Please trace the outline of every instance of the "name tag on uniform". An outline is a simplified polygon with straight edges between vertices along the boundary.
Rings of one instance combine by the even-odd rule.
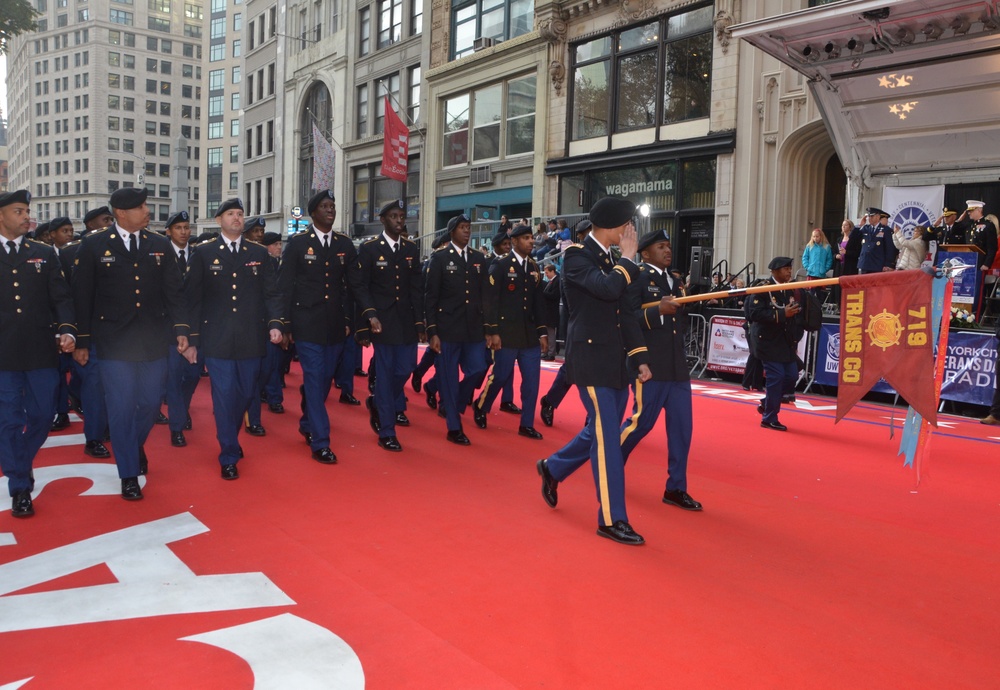
[[[209,265],[209,270],[213,272],[221,272],[223,268],[218,258],[216,258],[213,263]]]
[[[389,263],[385,258],[385,257],[380,255],[378,259],[375,263],[376,267],[380,268],[384,268],[388,267]]]
[[[452,261],[450,261],[448,265],[445,268],[445,270],[451,273],[452,273],[458,270],[458,268],[456,264]]]
[[[659,286],[654,283],[650,283],[647,289],[650,294],[659,294],[661,290]]]
[[[304,260],[308,262],[316,261],[317,257],[318,256],[313,253],[311,247],[308,252],[304,255]]]
[[[101,256],[101,263],[110,264],[115,262],[116,261],[116,257],[111,255]]]

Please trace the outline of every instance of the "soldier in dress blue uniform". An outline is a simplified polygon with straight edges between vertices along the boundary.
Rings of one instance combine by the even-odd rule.
[[[71,295],[55,251],[46,245],[24,238],[30,227],[29,207],[31,196],[27,189],[0,194],[0,346],[0,468],[7,481],[14,517],[26,517],[35,514],[31,494],[34,484],[32,468],[34,458],[48,435],[56,405],[58,378],[58,352],[70,352],[74,349],[76,328]]]
[[[59,386],[56,413],[51,430],[58,431],[70,427],[70,422],[68,414],[70,410],[70,392],[67,380],[67,374],[71,372],[73,359],[71,353],[61,353],[59,359]],[[57,257],[61,256],[61,250],[73,240],[73,228],[71,220],[67,217],[56,217],[48,225],[48,232],[49,242],[56,252]]]
[[[268,356],[277,355],[277,362],[274,369],[270,369],[268,375],[263,383],[261,397],[273,414],[284,414],[284,372],[291,360],[291,353],[288,348],[267,342]],[[268,231],[263,234],[262,243],[268,251],[276,276],[280,268],[282,240],[280,233]]]
[[[417,344],[426,340],[423,310],[422,274],[418,248],[415,243],[404,237],[406,213],[403,200],[394,200],[384,205],[379,212],[384,232],[362,244],[358,253],[357,270],[351,274],[351,285],[359,316],[357,335],[362,345],[374,344],[375,393],[366,400],[372,425],[379,437],[379,445],[386,450],[397,452],[403,450],[395,431],[396,426],[410,426],[405,411],[404,385],[415,369]]]
[[[493,372],[473,409],[477,425],[485,429],[487,416],[501,389],[512,383],[515,362],[522,376],[520,389],[522,408],[518,434],[539,441],[543,436],[533,427],[539,388],[541,356],[548,346],[542,276],[537,264],[531,256],[533,241],[530,225],[518,225],[513,228],[510,235],[513,250],[494,261],[490,266],[486,300],[487,337],[495,358]]]
[[[858,261],[859,274],[863,274],[894,271],[897,252],[892,241],[892,230],[888,225],[888,213],[875,207],[867,208],[864,224],[859,229],[862,244]]]
[[[420,393],[423,385],[422,381],[423,377],[435,363],[437,353],[428,346],[424,351],[411,377],[411,384],[416,393]],[[433,409],[437,409],[437,384],[433,377],[426,387],[425,393],[428,406]],[[450,237],[446,232],[442,232],[432,241],[431,250],[435,251],[445,244],[450,241]],[[430,256],[423,261],[422,267],[421,292],[426,281],[426,276],[430,261]]]
[[[665,415],[668,455],[668,478],[662,502],[697,512],[703,507],[688,494],[686,472],[693,427],[691,383],[684,348],[687,315],[675,299],[685,294],[681,281],[671,275],[672,250],[668,232],[663,230],[649,233],[640,239],[638,248],[643,260],[638,278],[628,288],[629,307],[637,316],[649,354],[649,367],[653,377],[645,383],[633,376],[634,402],[632,416],[626,419],[621,429],[622,454],[624,463],[641,440],[651,431],[662,411]]]
[[[965,224],[957,222],[957,212],[944,207],[941,215],[934,224],[935,238],[939,245],[946,244],[965,244]]]
[[[243,239],[244,216],[242,200],[233,197],[219,205],[215,218],[222,230],[217,240],[199,245],[192,255],[184,288],[190,306],[192,323],[192,343],[203,356],[210,375],[213,409],[220,448],[219,460],[222,479],[234,480],[240,477],[236,466],[243,453],[237,438],[252,398],[259,396],[258,379],[266,342],[278,343],[282,341],[282,302],[272,264],[264,247]]]
[[[336,462],[336,456],[330,448],[330,420],[325,404],[330,391],[345,341],[351,332],[352,317],[348,312],[348,274],[356,265],[357,253],[350,238],[333,230],[336,214],[335,198],[331,191],[325,190],[313,196],[306,205],[312,221],[307,231],[291,236],[285,246],[279,278],[279,284],[303,373],[303,416],[300,420],[300,431],[309,439],[313,458],[322,463],[331,464]]]
[[[557,485],[590,459],[600,507],[598,534],[623,544],[640,545],[645,541],[629,524],[625,505],[623,461],[619,433],[627,402],[629,374],[625,365],[628,358],[638,371],[638,378],[644,382],[651,378],[647,350],[635,315],[628,308],[626,288],[639,277],[639,268],[629,257],[634,256],[637,248],[636,234],[632,220],[636,205],[622,197],[604,197],[593,206],[589,215],[593,230],[582,245],[571,245],[564,254],[563,284],[569,308],[569,322],[565,370],[568,381],[578,387],[587,415],[586,425],[572,441],[547,459],[539,460],[536,466],[541,477],[543,498],[551,508],[557,506]],[[610,250],[616,243],[621,249],[621,258],[615,261]]]
[[[442,404],[445,408],[449,441],[461,445],[469,445],[470,441],[463,431],[461,416],[473,396],[475,382],[486,367],[484,344],[485,338],[485,321],[483,300],[488,278],[485,255],[468,247],[471,236],[471,220],[463,214],[448,220],[447,231],[450,241],[430,257],[424,296],[429,347],[439,353],[435,363]],[[464,378],[459,382],[459,366]]]
[[[179,352],[188,352],[189,323],[183,292],[183,277],[174,259],[169,240],[146,229],[150,215],[146,202],[147,191],[129,187],[118,190],[109,199],[116,223],[104,232],[93,232],[83,239],[74,262],[73,284],[74,304],[80,332],[74,357],[79,364],[86,365],[92,351],[100,361],[99,371],[104,390],[113,451],[122,483],[122,495],[127,501],[143,498],[137,477],[148,469],[143,445],[156,419],[165,389],[168,368],[166,350],[168,343],[175,342]]]
[[[272,372],[277,370],[281,357],[283,343],[279,344],[270,343],[268,339],[265,343],[265,354],[262,358],[258,384],[258,394],[253,396],[244,417],[245,432],[253,436],[266,436],[266,430],[262,424],[261,412],[263,399],[262,391]],[[265,234],[266,220],[261,216],[244,219],[243,230],[244,241],[261,244]],[[268,260],[273,263],[273,258],[268,252]]]
[[[187,445],[184,431],[192,428],[190,413],[190,404],[200,378],[200,373],[203,362],[191,362],[174,347],[170,347],[168,353],[168,374],[166,396],[171,444],[176,447],[183,447]],[[166,233],[171,242],[170,246],[182,275],[186,276],[193,248],[189,243],[191,234],[190,219],[188,211],[179,211],[168,217],[165,228]]]
[[[101,206],[86,213],[83,219],[85,228],[81,236],[85,236],[95,231],[104,229],[110,227],[114,224],[114,218],[108,206]]]

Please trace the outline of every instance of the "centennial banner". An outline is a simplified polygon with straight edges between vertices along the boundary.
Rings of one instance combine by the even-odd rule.
[[[932,424],[936,425],[936,408],[931,310],[932,276],[919,270],[842,277],[840,283],[842,289],[840,363],[836,422],[840,420],[882,377],[918,412]]]

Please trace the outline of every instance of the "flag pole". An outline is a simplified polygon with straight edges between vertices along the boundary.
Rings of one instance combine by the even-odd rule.
[[[318,118],[317,119],[308,107],[306,111],[317,128],[324,137],[329,136],[331,142],[341,149],[343,152],[343,147],[335,138],[332,131],[328,132],[323,129],[322,124]]]
[[[787,283],[773,284],[744,288],[740,288],[693,295],[689,295],[677,298],[673,301],[683,304],[716,299],[720,300],[736,296],[794,289],[805,287],[811,288],[822,287],[839,284],[840,277],[805,281],[791,281]]]
[[[409,115],[398,100],[389,90],[384,81],[380,79],[378,82],[387,97],[394,103],[397,110],[397,114],[402,113],[402,115],[406,120],[407,126],[416,130],[420,135],[425,137],[425,133],[410,119]]]

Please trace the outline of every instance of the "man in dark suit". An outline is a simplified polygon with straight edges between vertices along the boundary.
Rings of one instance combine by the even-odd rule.
[[[627,357],[638,371],[638,378],[644,382],[650,379],[647,350],[634,315],[628,310],[626,287],[639,277],[638,267],[629,257],[636,255],[637,242],[632,219],[636,205],[622,197],[605,197],[594,204],[589,215],[593,231],[582,245],[571,245],[564,254],[563,284],[569,307],[569,321],[565,370],[568,381],[578,387],[587,415],[587,424],[572,441],[547,459],[539,460],[536,467],[542,478],[542,496],[551,508],[557,506],[557,485],[590,459],[600,507],[598,535],[629,545],[641,545],[645,540],[630,526],[625,506],[624,469],[619,433],[628,397],[629,374],[625,365]],[[611,254],[612,244],[621,247],[621,258],[615,261]]]
[[[752,353],[762,362],[765,373],[765,397],[758,409],[762,416],[761,427],[779,431],[788,431],[778,418],[783,395],[793,394],[798,371],[797,344],[804,332],[800,317],[801,305],[796,301],[793,290],[780,290],[771,292],[749,295],[745,303],[745,310],[750,326],[749,346]],[[784,284],[791,281],[793,259],[781,256],[773,258],[767,267],[771,272],[771,284]]]
[[[475,382],[486,367],[484,347],[485,325],[483,298],[488,278],[485,255],[468,247],[471,236],[471,220],[463,214],[449,220],[446,228],[451,241],[434,253],[429,262],[424,296],[428,338],[431,349],[438,353],[435,363],[442,404],[445,408],[449,441],[461,445],[469,445],[470,441],[463,431],[461,416],[473,394]],[[464,376],[460,384],[459,375],[460,365]]]
[[[234,480],[240,477],[236,466],[243,454],[238,439],[245,413],[253,396],[259,396],[258,379],[266,342],[279,343],[282,339],[282,302],[272,264],[264,247],[243,239],[244,218],[242,200],[234,198],[221,203],[215,215],[221,231],[217,240],[199,245],[192,256],[184,288],[189,304],[192,320],[192,344],[203,354],[210,377],[214,416],[220,448],[219,460],[222,479]]]
[[[51,247],[24,238],[30,227],[29,207],[31,195],[26,189],[0,194],[0,468],[7,479],[13,517],[26,517],[35,514],[31,494],[34,484],[32,468],[34,458],[48,435],[56,405],[58,381],[58,352],[70,352],[74,349],[76,328],[71,295],[55,252]]]
[[[559,315],[561,296],[560,279],[559,274],[554,264],[550,263],[543,268],[546,281],[543,290],[543,294],[545,309],[545,317],[546,333],[548,337],[548,351],[542,355],[542,361],[554,361],[557,348],[557,337],[559,322]]]
[[[625,463],[640,441],[651,431],[662,411],[665,415],[668,453],[668,479],[662,502],[693,511],[700,511],[703,506],[688,494],[686,472],[693,427],[691,386],[684,345],[687,315],[674,299],[685,294],[680,280],[670,274],[672,252],[668,231],[662,230],[649,233],[640,240],[638,247],[643,260],[638,278],[627,289],[630,310],[637,316],[648,351],[651,379],[644,383],[633,377],[634,404],[632,416],[626,419],[621,429],[622,456]]]
[[[477,426],[486,429],[487,416],[502,388],[512,382],[515,362],[521,374],[521,416],[518,434],[532,439],[541,440],[542,436],[533,426],[538,395],[541,355],[548,347],[545,319],[545,309],[541,272],[531,254],[533,243],[531,227],[519,224],[511,232],[512,251],[498,258],[491,264],[485,299],[488,343],[494,354],[494,366],[485,388],[473,408]]]
[[[109,198],[116,224],[105,231],[92,233],[83,239],[74,262],[73,284],[74,304],[80,332],[74,357],[80,365],[87,364],[92,350],[100,362],[99,370],[104,391],[113,450],[122,484],[122,495],[127,501],[143,498],[137,477],[148,469],[143,445],[156,419],[165,389],[168,368],[166,350],[168,343],[175,342],[179,352],[188,351],[189,324],[183,293],[183,279],[167,239],[146,229],[150,215],[146,202],[147,191],[129,187],[118,190]]]
[[[313,459],[329,465],[336,462],[336,456],[330,448],[330,420],[325,404],[330,391],[345,342],[351,331],[351,317],[348,313],[348,274],[356,264],[357,253],[349,237],[332,230],[337,215],[333,192],[326,190],[313,195],[306,206],[312,221],[307,231],[290,236],[285,246],[279,278],[279,286],[285,306],[283,311],[289,319],[303,374],[303,416],[300,420],[300,431],[309,439]]]
[[[395,200],[384,205],[379,212],[384,232],[362,244],[357,258],[357,270],[351,273],[351,285],[359,315],[357,333],[362,345],[373,343],[376,374],[374,394],[366,400],[373,428],[377,431],[381,448],[395,452],[403,450],[396,434],[395,426],[409,426],[403,389],[416,364],[417,342],[425,342],[421,264],[417,245],[404,237],[406,214],[403,200]]]
[[[184,430],[191,430],[190,404],[199,381],[203,362],[191,362],[174,347],[168,347],[168,374],[166,396],[171,444],[176,447],[183,447],[187,445]],[[193,249],[189,242],[191,234],[190,219],[187,210],[173,213],[166,221],[165,229],[172,250],[182,275],[186,276]]]

